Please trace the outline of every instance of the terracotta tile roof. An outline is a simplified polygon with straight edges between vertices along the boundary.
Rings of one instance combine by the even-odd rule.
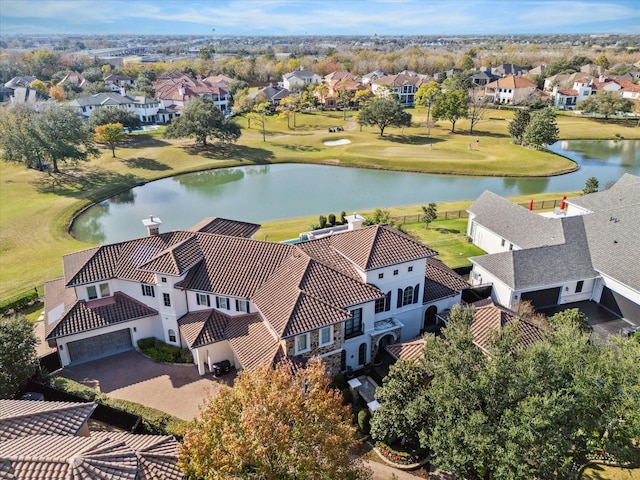
[[[141,270],[178,276],[182,275],[196,264],[204,257],[199,244],[198,239],[195,235],[188,238],[181,243],[172,246],[160,253],[150,260],[139,266]]]
[[[267,327],[259,314],[246,314],[248,315],[234,316],[227,326],[226,335],[237,359],[243,368],[250,371],[260,364],[267,364],[271,365],[275,361],[276,355],[280,350],[280,344]]]
[[[249,298],[270,276],[278,267],[282,261],[294,251],[295,247],[289,245],[271,242],[266,242],[249,239],[210,234],[198,234],[201,249],[204,255],[204,261],[191,269],[184,280],[175,285],[190,290],[213,292],[223,295],[245,298]]]
[[[55,402],[45,401],[13,400],[0,400],[0,442],[20,437],[32,435],[77,435],[96,407],[94,403]]]
[[[388,353],[397,360],[404,360],[419,364],[424,357],[424,352],[425,340],[422,338],[416,338],[404,342],[388,345],[385,347]]]
[[[347,258],[362,270],[369,270],[399,263],[410,260],[435,256],[437,252],[397,230],[385,225],[374,225],[369,227],[338,234],[328,237],[332,248]]]
[[[565,96],[577,96],[579,92],[577,90],[571,89],[569,90],[558,90],[558,93]]]
[[[216,218],[206,218],[193,227],[188,230],[190,231],[216,234],[220,234],[237,237],[250,238],[260,229],[261,225],[252,223],[233,220],[218,217]]]
[[[122,442],[117,442],[104,438],[44,435],[34,435],[0,442],[0,477],[18,480],[84,479],[101,480],[137,480],[138,476],[138,462],[135,453]]]
[[[391,87],[397,88],[407,84],[411,84],[417,87],[419,87],[424,81],[422,77],[414,75],[400,74],[395,75],[390,75],[382,77],[372,81],[371,83],[382,85],[387,85]]]
[[[361,281],[361,276],[353,263],[334,249],[331,248],[331,237],[322,237],[324,238],[304,242],[297,244],[296,247],[312,258],[337,270],[357,280]]]
[[[532,82],[521,76],[508,75],[505,77],[497,80],[486,85],[487,88],[498,88],[498,87],[511,89],[532,88],[536,88],[536,84]]]
[[[122,442],[129,448],[134,451],[138,461],[138,467],[139,479],[144,480],[178,480],[183,478],[181,470],[177,467],[178,447],[178,443],[175,438],[171,436],[153,435],[144,435],[132,434],[124,432],[93,432],[91,438],[105,438],[115,442]]]
[[[190,349],[218,342],[225,339],[225,330],[230,320],[230,317],[215,309],[207,309],[186,314],[178,320],[180,332]]]
[[[47,286],[54,282],[49,282],[45,288],[45,308],[48,314],[45,326],[46,339],[52,339],[99,328],[132,320],[157,315],[157,311],[123,293],[118,292],[104,301],[96,301],[88,302],[76,300],[69,308],[63,299],[61,304],[59,298],[48,298]],[[52,312],[63,311],[59,318],[52,316]],[[64,292],[68,298],[68,292]],[[53,302],[52,307],[49,302]]]
[[[423,302],[425,303],[433,301],[437,299],[449,297],[457,294],[469,285],[463,278],[439,260],[432,258],[428,258],[427,261],[425,281],[425,287],[423,295]]]

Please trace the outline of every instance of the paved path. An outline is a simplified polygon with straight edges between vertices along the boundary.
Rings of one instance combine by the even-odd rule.
[[[35,335],[39,342],[36,347],[37,355],[40,357],[47,355],[53,351],[51,347],[49,347],[47,342],[44,338],[45,331],[44,320],[40,318],[34,325],[34,329]]]
[[[109,395],[109,396],[134,402],[163,411],[182,419],[189,420],[198,415],[200,406],[210,393],[215,394],[222,383],[232,381],[233,374],[225,375],[220,381],[209,374],[201,377],[194,365],[175,365],[155,363],[137,351],[127,352],[71,367],[66,367],[60,372],[61,376],[75,380]]]
[[[364,460],[367,467],[373,471],[372,480],[391,480],[394,474],[397,480],[416,480],[419,478],[425,478],[414,475],[409,471],[403,471],[388,465],[369,460]],[[436,470],[434,471],[430,471],[428,476],[429,480],[456,480],[453,475],[441,472]]]

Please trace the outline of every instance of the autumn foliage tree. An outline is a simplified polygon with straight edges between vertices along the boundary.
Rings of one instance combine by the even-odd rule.
[[[111,147],[112,155],[115,159],[115,145],[121,142],[126,136],[122,123],[108,123],[110,124],[100,125],[95,128],[95,139],[97,143],[105,144]]]
[[[292,372],[292,365],[286,361],[273,368],[265,365],[259,366],[253,371],[243,371],[236,380],[234,388],[225,387],[204,407],[199,418],[193,422],[187,430],[180,451],[178,464],[187,478],[225,479],[230,478],[283,479],[353,479],[368,478],[368,473],[358,461],[349,458],[357,443],[354,436],[356,428],[352,425],[350,407],[342,405],[342,396],[339,391],[332,389],[323,364],[319,359],[313,359],[304,367]]]

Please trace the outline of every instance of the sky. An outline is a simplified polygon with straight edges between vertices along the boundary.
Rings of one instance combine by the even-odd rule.
[[[339,0],[11,0],[0,0],[0,34],[137,34],[254,35],[433,35],[491,34],[594,33],[640,33],[640,0],[634,0]]]

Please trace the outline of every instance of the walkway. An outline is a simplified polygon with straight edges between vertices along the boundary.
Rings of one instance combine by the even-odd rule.
[[[372,480],[391,480],[394,474],[397,480],[416,480],[419,478],[425,478],[425,477],[412,474],[410,471],[405,471],[394,468],[388,465],[369,460],[364,460],[365,465],[373,471]],[[428,475],[429,480],[455,480],[455,476],[431,468]]]

